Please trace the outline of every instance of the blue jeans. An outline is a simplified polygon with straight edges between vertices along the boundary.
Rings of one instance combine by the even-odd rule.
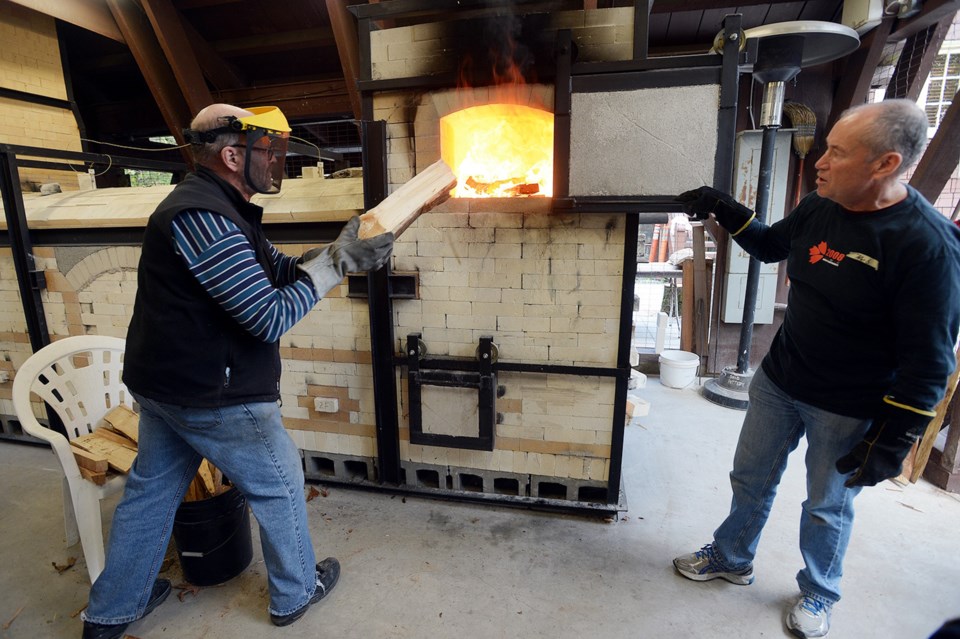
[[[752,564],[761,534],[770,512],[788,457],[805,433],[807,439],[806,468],[807,499],[802,504],[799,540],[805,567],[796,575],[801,592],[831,606],[839,600],[843,559],[848,545],[854,517],[853,501],[861,488],[845,488],[846,477],[836,471],[835,462],[861,440],[872,420],[838,415],[793,399],[770,381],[761,369],[754,374],[749,390],[749,404],[740,435],[730,476],[733,494],[730,513],[714,534],[715,547],[724,566],[730,570],[742,569]]]
[[[84,620],[100,624],[128,623],[142,617],[170,540],[175,513],[204,456],[219,469],[245,496],[259,524],[262,550],[268,574],[271,614],[287,615],[307,603],[316,589],[315,557],[309,534],[304,493],[304,479],[299,452],[282,425],[278,404],[271,402],[244,404],[214,408],[193,408],[162,403],[134,395],[140,405],[139,450],[113,518],[104,571],[92,587]]]

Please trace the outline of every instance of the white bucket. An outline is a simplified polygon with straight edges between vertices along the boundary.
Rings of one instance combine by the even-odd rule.
[[[660,373],[660,380],[663,385],[673,388],[683,389],[694,381],[699,364],[699,358],[697,354],[690,352],[678,350],[665,350],[659,355]]]

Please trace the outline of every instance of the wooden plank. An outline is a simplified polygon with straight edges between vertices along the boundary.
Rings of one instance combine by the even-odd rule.
[[[197,475],[201,479],[205,491],[211,496],[215,495],[217,489],[212,468],[213,468],[208,460],[204,459],[201,463]]]
[[[82,477],[100,486],[105,485],[107,477],[107,472],[95,472],[81,466],[79,469]]]
[[[136,452],[138,445],[126,436],[119,432],[114,430],[109,426],[105,426],[95,430],[92,435],[126,448],[132,451]]]
[[[960,379],[960,351],[957,351],[957,364],[954,371],[948,379],[945,395],[936,408],[936,414],[921,438],[909,474],[910,483],[916,483],[922,475],[937,436],[943,424]]]
[[[680,344],[681,350],[693,352],[694,334],[694,278],[694,265],[692,260],[686,259],[681,264],[683,273],[682,277],[683,285],[681,291],[681,331]]]
[[[457,179],[448,165],[442,160],[438,160],[392,193],[379,204],[360,216],[361,224],[358,234],[360,238],[368,238],[388,232],[393,232],[397,237],[423,213],[438,205],[449,198],[451,189],[455,186]]]
[[[104,418],[112,427],[136,443],[138,442],[138,438],[139,416],[126,406],[122,405],[111,410]]]
[[[136,451],[130,449],[117,443],[98,435],[98,431],[102,428],[92,433],[71,440],[71,445],[96,454],[101,455],[107,459],[109,467],[122,473],[128,473],[136,456]]]
[[[695,352],[703,358],[707,352],[707,340],[709,316],[709,309],[706,268],[705,231],[702,224],[692,224],[693,236],[694,270],[694,304],[691,310],[694,314],[694,336]]]
[[[71,449],[82,473],[84,469],[94,473],[105,473],[108,468],[108,460],[104,455],[97,453],[88,451],[72,445]]]

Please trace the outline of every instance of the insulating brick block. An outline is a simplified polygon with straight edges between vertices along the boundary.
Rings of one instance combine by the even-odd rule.
[[[306,479],[344,483],[372,482],[376,480],[375,465],[375,460],[370,456],[351,455],[309,450],[302,450],[304,465],[304,475]]]

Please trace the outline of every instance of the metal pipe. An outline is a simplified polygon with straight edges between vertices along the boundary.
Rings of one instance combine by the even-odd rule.
[[[783,81],[774,81],[766,83],[764,87],[763,100],[761,110],[761,119],[760,126],[765,129],[769,127],[780,128],[784,99],[785,86]]]
[[[763,129],[759,172],[755,206],[756,220],[762,223],[767,219],[772,181],[772,174],[776,137],[780,124],[783,101],[784,83],[778,81],[765,84],[763,104],[761,114],[761,125]],[[750,366],[750,353],[761,264],[756,258],[751,258],[749,262],[744,299],[744,307],[738,351],[737,372],[741,374],[748,373]]]

